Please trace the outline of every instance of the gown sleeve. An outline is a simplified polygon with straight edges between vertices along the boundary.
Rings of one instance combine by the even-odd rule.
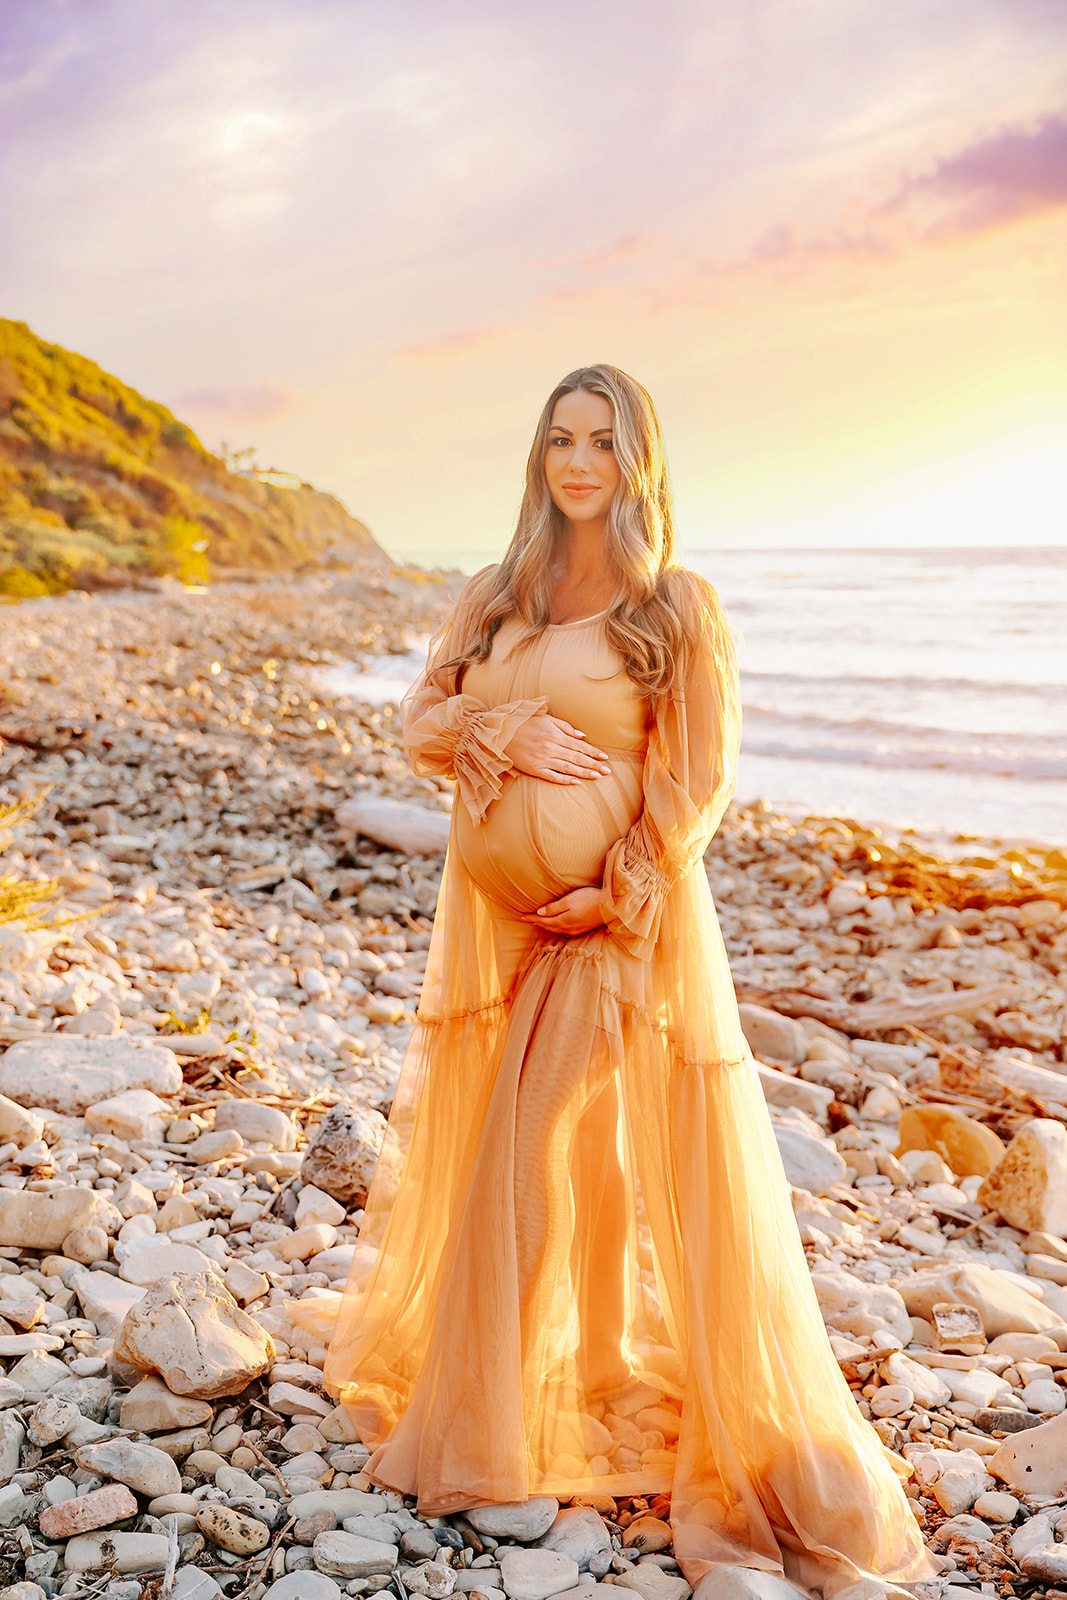
[[[740,700],[736,654],[715,591],[698,576],[680,569],[671,575],[674,597],[690,647],[684,682],[657,702],[643,773],[644,806],[634,825],[607,853],[599,910],[609,931],[631,955],[650,957],[658,935],[666,894],[698,863],[718,826],[733,793],[740,733]]]
[[[460,799],[479,822],[484,820],[490,805],[502,793],[503,780],[514,768],[505,750],[519,724],[548,710],[548,696],[514,701],[490,709],[473,695],[457,692],[457,669],[447,664],[464,649],[476,625],[485,579],[494,569],[486,569],[471,579],[450,619],[432,641],[426,670],[407,692],[400,705],[405,750],[413,770],[420,776],[443,776],[456,781]]]

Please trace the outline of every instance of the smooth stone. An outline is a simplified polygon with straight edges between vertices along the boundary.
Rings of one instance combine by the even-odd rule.
[[[769,1060],[787,1066],[795,1066],[804,1061],[808,1051],[808,1038],[799,1022],[762,1006],[744,1003],[738,1007],[742,1029],[753,1054],[762,1061]]]
[[[785,1579],[759,1570],[730,1566],[721,1566],[713,1569],[700,1578],[693,1593],[695,1600],[793,1600],[808,1599],[808,1592],[797,1588]]]
[[[164,1096],[176,1094],[182,1087],[182,1073],[173,1050],[153,1041],[140,1043],[128,1037],[101,1038],[55,1035],[43,1039],[14,1043],[0,1060],[0,1092],[21,1105],[46,1108],[70,1116],[81,1116],[92,1104],[131,1089],[147,1089]]]
[[[374,1515],[384,1511],[386,1506],[382,1496],[362,1490],[347,1488],[343,1489],[319,1489],[292,1497],[288,1504],[289,1513],[295,1518],[310,1516],[324,1510],[333,1511],[340,1523],[347,1518],[363,1514]]]
[[[295,1150],[297,1142],[297,1130],[291,1118],[279,1109],[250,1100],[235,1098],[220,1103],[216,1110],[215,1131],[236,1131],[247,1144],[266,1143],[276,1150],[287,1152]]]
[[[214,1415],[214,1409],[209,1402],[191,1397],[174,1395],[159,1376],[151,1375],[142,1379],[123,1399],[119,1420],[122,1428],[145,1433],[168,1431],[210,1423]]]
[[[404,1576],[405,1587],[412,1593],[425,1597],[425,1600],[445,1600],[449,1596],[454,1595],[459,1587],[459,1574],[451,1568],[440,1565],[435,1561],[428,1561],[416,1567]]]
[[[387,1514],[376,1516],[359,1515],[349,1518],[345,1518],[342,1524],[342,1530],[365,1539],[375,1540],[382,1543],[399,1546],[401,1539],[400,1532]]]
[[[217,1600],[224,1592],[211,1575],[193,1566],[178,1566],[169,1600]]]
[[[952,1398],[951,1390],[947,1383],[943,1382],[937,1370],[924,1367],[900,1352],[895,1352],[881,1363],[879,1371],[888,1384],[906,1386],[924,1407],[933,1408],[944,1404]]]
[[[948,1387],[954,1400],[963,1400],[981,1409],[988,1409],[1012,1393],[1011,1387],[1006,1381],[987,1369],[976,1368],[967,1372],[949,1369],[936,1369],[939,1376]]]
[[[283,1261],[290,1262],[297,1260],[302,1261],[315,1254],[332,1246],[336,1240],[336,1228],[330,1224],[314,1223],[299,1228],[283,1238],[274,1242],[272,1248]]]
[[[910,1150],[931,1150],[941,1157],[953,1173],[962,1177],[976,1175],[984,1178],[1003,1158],[1005,1147],[998,1137],[985,1125],[951,1108],[932,1105],[906,1107],[900,1115],[897,1157]]]
[[[20,1485],[12,1483],[5,1483],[0,1488],[0,1527],[16,1526],[26,1521],[32,1504]]]
[[[1067,1551],[1062,1544],[1045,1546],[1022,1558],[1019,1564],[1027,1578],[1060,1586],[1067,1581]]]
[[[549,1531],[559,1512],[559,1502],[551,1497],[533,1497],[525,1501],[478,1506],[467,1511],[465,1515],[477,1532],[499,1540],[512,1539],[527,1543],[540,1538]]]
[[[671,1528],[662,1519],[647,1515],[635,1517],[623,1532],[623,1546],[645,1552],[658,1552],[668,1549],[672,1543]]]
[[[569,1556],[557,1551],[541,1548],[506,1550],[500,1559],[501,1584],[509,1600],[544,1600],[578,1584],[579,1570],[577,1562]]]
[[[600,1515],[589,1507],[571,1506],[560,1510],[548,1531],[539,1542],[541,1548],[553,1550],[571,1557],[582,1571],[587,1569],[590,1559],[598,1553],[611,1549],[610,1535]]]
[[[70,1272],[66,1280],[80,1301],[85,1317],[94,1323],[99,1334],[104,1337],[115,1337],[130,1309],[139,1303],[146,1293],[145,1288],[127,1283],[103,1270],[92,1271],[81,1267]]]
[[[274,1582],[264,1595],[263,1600],[340,1600],[344,1591],[326,1575],[308,1570],[285,1574]]]
[[[199,1165],[205,1165],[219,1161],[227,1157],[237,1155],[244,1149],[244,1141],[234,1129],[223,1129],[215,1131],[206,1132],[185,1147],[185,1154]]]
[[[149,1499],[181,1491],[181,1475],[172,1458],[165,1452],[151,1445],[125,1438],[113,1438],[82,1446],[75,1451],[75,1461],[83,1469],[121,1482]]]
[[[13,1142],[22,1147],[41,1138],[44,1125],[42,1119],[4,1095],[0,1095],[0,1144]]]
[[[226,1268],[224,1276],[226,1285],[235,1299],[244,1304],[260,1298],[268,1292],[270,1285],[266,1275],[249,1268],[242,1261],[234,1261]]]
[[[884,1385],[867,1401],[874,1416],[884,1418],[892,1418],[912,1409],[916,1397],[911,1388],[904,1384],[893,1383]]]
[[[25,1440],[25,1429],[19,1416],[11,1412],[4,1412],[0,1417],[0,1483],[5,1483],[18,1471],[21,1451]]]
[[[783,1120],[774,1120],[772,1128],[788,1181],[794,1187],[803,1189],[820,1197],[843,1181],[847,1170],[845,1161],[831,1140],[811,1134],[804,1128]]]
[[[989,1490],[978,1496],[972,1509],[976,1516],[1000,1524],[1012,1523],[1017,1516],[1020,1508],[1018,1500],[1013,1496],[1001,1491]]]
[[[1058,1414],[1067,1409],[1067,1398],[1062,1387],[1052,1380],[1044,1379],[1037,1379],[1025,1385],[1020,1392],[1020,1396],[1030,1411],[1041,1414]]]
[[[96,1224],[103,1210],[103,1199],[92,1190],[74,1186],[51,1191],[32,1191],[0,1190],[0,1245],[43,1251],[58,1251],[69,1234]]]
[[[616,1586],[634,1590],[645,1600],[687,1600],[692,1591],[689,1585],[683,1577],[663,1570],[651,1561],[638,1563],[629,1570],[616,1576]]]
[[[146,1288],[178,1273],[200,1273],[217,1270],[217,1264],[193,1245],[174,1241],[169,1238],[156,1236],[149,1242],[141,1243],[120,1263],[119,1274],[124,1281]]]
[[[62,1254],[68,1259],[87,1266],[95,1262],[107,1259],[109,1252],[108,1236],[104,1229],[95,1225],[73,1229],[62,1242]]]
[[[756,1066],[764,1097],[768,1104],[783,1108],[796,1107],[817,1121],[825,1121],[828,1108],[835,1097],[833,1089],[795,1077],[789,1073],[757,1061]]]
[[[123,1483],[112,1483],[100,1489],[45,1507],[40,1514],[40,1530],[45,1539],[56,1540],[70,1538],[138,1515],[139,1508],[137,1499],[129,1487]]]
[[[111,1135],[121,1140],[142,1139],[160,1140],[165,1122],[171,1116],[171,1108],[152,1091],[145,1089],[131,1089],[86,1107],[85,1121],[91,1131]]]
[[[401,851],[406,855],[432,856],[445,853],[449,836],[449,819],[443,812],[412,803],[370,793],[349,798],[338,806],[334,814],[335,825],[342,833],[353,837],[364,836],[389,849]]]
[[[221,1505],[207,1505],[196,1512],[196,1526],[219,1547],[236,1555],[252,1555],[265,1548],[271,1538],[270,1530],[265,1523],[246,1513]]]
[[[316,1536],[312,1549],[312,1556],[316,1570],[348,1579],[391,1574],[398,1558],[397,1546],[365,1538],[339,1530],[325,1531]]]
[[[164,1535],[136,1533],[95,1532],[70,1539],[64,1553],[65,1569],[70,1572],[88,1572],[113,1570],[119,1573],[134,1573],[165,1567],[168,1554],[168,1538]]]
[[[305,1184],[301,1189],[296,1208],[295,1221],[297,1230],[308,1224],[321,1224],[337,1226],[343,1223],[347,1214],[344,1205],[312,1184]]]
[[[115,1339],[114,1356],[141,1370],[158,1372],[171,1392],[209,1400],[239,1393],[273,1364],[275,1353],[273,1341],[263,1327],[243,1311],[214,1273],[178,1273],[155,1285],[128,1313]]]

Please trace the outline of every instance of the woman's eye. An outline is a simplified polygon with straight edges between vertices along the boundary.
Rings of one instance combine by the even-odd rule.
[[[555,436],[550,439],[550,444],[554,447],[562,448],[568,446],[571,441],[565,436]]]
[[[597,441],[599,447],[607,451],[613,451],[613,440],[609,439]]]

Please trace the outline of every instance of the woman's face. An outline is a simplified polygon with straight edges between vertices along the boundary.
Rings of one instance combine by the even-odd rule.
[[[544,468],[552,500],[569,522],[604,525],[622,474],[613,446],[613,412],[610,404],[603,396],[580,390],[562,396],[554,407],[544,458]]]

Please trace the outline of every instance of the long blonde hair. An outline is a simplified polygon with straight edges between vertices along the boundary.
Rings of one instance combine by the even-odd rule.
[[[684,672],[692,636],[685,614],[689,609],[670,568],[674,547],[673,505],[660,426],[651,397],[637,381],[618,368],[598,363],[569,373],[552,391],[540,415],[527,464],[525,489],[514,535],[500,564],[484,571],[472,583],[465,598],[474,607],[473,628],[464,649],[444,666],[458,669],[459,680],[467,664],[488,659],[495,634],[505,619],[516,614],[526,624],[530,638],[549,623],[551,598],[550,566],[564,535],[564,518],[551,497],[543,463],[554,410],[560,397],[582,390],[607,399],[613,412],[613,447],[622,474],[606,523],[606,555],[618,587],[606,620],[606,638],[622,658],[628,677],[651,698],[676,691]]]

